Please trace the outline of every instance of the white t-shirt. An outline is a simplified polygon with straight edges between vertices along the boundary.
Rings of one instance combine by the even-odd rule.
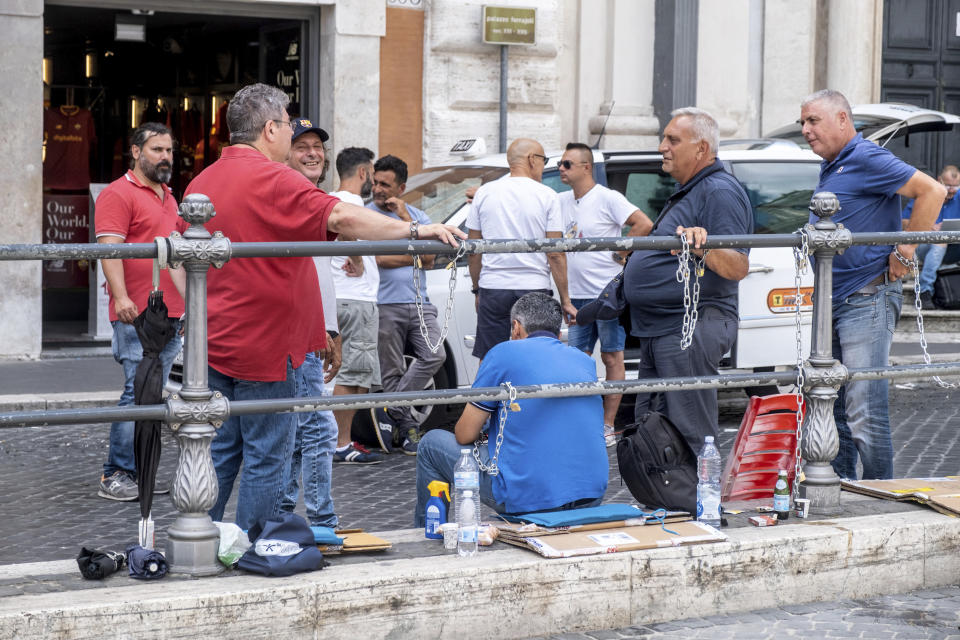
[[[623,224],[637,208],[619,192],[597,184],[577,201],[572,190],[558,194],[563,217],[565,238],[621,237]],[[614,261],[612,251],[567,252],[568,291],[571,298],[592,299],[598,295],[606,284],[622,270],[622,265]]]
[[[377,302],[380,281],[380,277],[375,255],[362,256],[364,271],[360,277],[347,276],[342,268],[347,259],[343,255],[330,258],[330,272],[335,285],[338,299],[345,300],[355,300],[371,302]],[[360,196],[346,191],[340,191],[330,194],[345,202],[363,207],[364,203]]]
[[[484,239],[544,239],[547,232],[563,232],[563,223],[556,193],[550,188],[529,178],[509,176],[485,184],[476,191],[466,222],[467,228],[480,231]],[[550,287],[550,274],[546,253],[483,254],[479,286],[488,289],[546,289]]]

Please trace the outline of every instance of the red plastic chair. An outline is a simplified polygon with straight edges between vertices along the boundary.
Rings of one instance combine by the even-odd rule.
[[[751,397],[732,450],[726,462],[721,485],[721,501],[746,500],[772,497],[779,470],[786,469],[792,487],[795,475],[797,409],[796,396],[791,394],[780,394],[763,397]],[[801,409],[801,421],[805,410],[805,402]]]

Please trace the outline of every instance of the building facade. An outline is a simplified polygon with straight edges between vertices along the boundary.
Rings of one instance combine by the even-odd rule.
[[[886,16],[899,5],[891,0],[493,0],[145,0],[0,0],[0,30],[7,38],[0,56],[0,116],[6,152],[0,162],[0,208],[5,216],[1,244],[88,241],[89,213],[80,213],[93,185],[108,183],[126,170],[130,127],[150,118],[170,123],[180,143],[174,185],[178,194],[227,141],[222,110],[236,89],[254,80],[279,85],[291,95],[292,115],[309,116],[330,133],[331,160],[345,146],[361,146],[406,158],[412,170],[449,160],[449,148],[460,138],[483,137],[490,151],[499,149],[500,46],[482,42],[482,5],[536,7],[536,44],[508,47],[507,139],[530,135],[554,151],[573,139],[606,148],[653,149],[670,109],[695,104],[716,114],[724,137],[755,137],[798,117],[800,98],[826,86],[844,91],[854,103],[881,100]],[[96,334],[87,319],[94,296],[87,282],[95,266],[1,261],[0,357],[35,357],[57,327]],[[76,181],[58,184],[51,167],[61,152],[50,118],[76,117],[74,109],[88,113],[93,126],[83,149],[68,165]],[[948,0],[930,0],[934,12],[945,11]]]

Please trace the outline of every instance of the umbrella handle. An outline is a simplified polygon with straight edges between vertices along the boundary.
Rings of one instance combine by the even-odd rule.
[[[155,546],[155,528],[151,513],[145,518],[141,518],[139,523],[138,540],[140,546],[146,549],[154,550]]]
[[[167,238],[160,236],[155,238],[155,243],[157,247],[157,257],[153,262],[152,284],[154,293],[159,290],[159,270],[168,268],[168,249]]]

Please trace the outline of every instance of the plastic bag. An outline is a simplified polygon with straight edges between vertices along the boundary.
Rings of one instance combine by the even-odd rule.
[[[213,522],[219,529],[220,535],[218,553],[218,560],[228,568],[234,568],[242,555],[252,546],[247,534],[240,527],[233,523]]]

